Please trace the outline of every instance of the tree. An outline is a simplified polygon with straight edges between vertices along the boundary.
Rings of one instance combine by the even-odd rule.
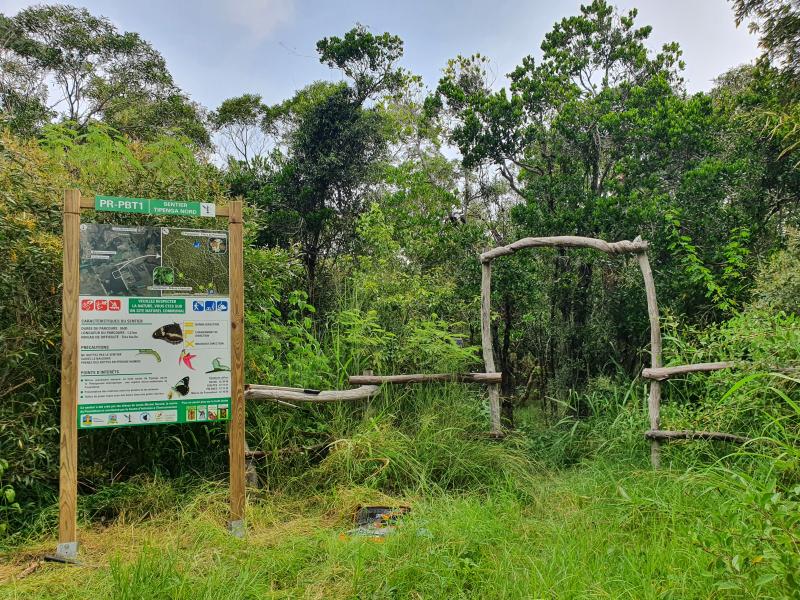
[[[781,68],[794,82],[800,75],[800,7],[796,0],[733,0],[737,27],[746,19],[752,18],[750,31],[759,34],[759,41],[766,59]]]
[[[655,153],[645,140],[646,124],[657,122],[662,106],[680,91],[680,52],[676,44],[666,44],[659,54],[650,53],[644,44],[652,28],[635,26],[636,10],[619,16],[605,1],[599,0],[581,8],[581,15],[562,19],[544,38],[541,62],[527,56],[510,75],[510,89],[494,92],[488,87],[487,61],[483,56],[460,57],[450,62],[428,107],[430,114],[446,116],[451,121],[450,140],[459,148],[465,166],[493,165],[522,201],[512,213],[522,235],[574,234],[613,239],[637,236],[644,218],[652,219],[653,196],[616,194],[629,164],[664,165],[663,155]],[[573,383],[587,377],[585,366],[608,339],[588,335],[597,308],[588,291],[596,279],[596,265],[606,270],[603,261],[588,253],[551,253],[547,295],[551,307],[530,333],[534,340],[547,340],[537,348],[539,365],[551,376]],[[499,305],[503,307],[502,345],[525,337],[509,330],[520,317],[512,277],[498,277]]]
[[[64,5],[41,5],[25,9],[10,18],[4,16],[0,22],[0,41],[6,64],[14,64],[17,82],[21,78],[29,82],[27,86],[15,86],[25,102],[8,108],[30,107],[33,100],[46,101],[43,114],[53,112],[83,128],[93,119],[104,119],[129,133],[153,136],[153,129],[177,129],[197,141],[208,143],[198,110],[183,96],[175,85],[162,56],[136,33],[120,32],[107,18],[94,16],[85,9]],[[139,123],[132,113],[142,116],[144,121]]]
[[[35,129],[49,118],[50,114],[46,104],[47,96],[47,88],[43,80],[43,72],[30,64],[19,54],[39,52],[40,48],[32,42],[25,40],[18,26],[0,13],[0,114],[2,121],[14,131],[29,136]]]
[[[789,155],[800,150],[800,82],[800,11],[800,5],[795,0],[734,0],[737,27],[747,18],[755,19],[750,24],[750,31],[758,34],[763,53],[760,66],[767,77],[774,77],[769,72],[771,67],[777,69],[782,76],[780,97],[781,103],[764,111],[762,117],[774,137],[783,142],[783,155]],[[800,159],[795,158],[794,167],[800,167]]]
[[[386,32],[380,35],[374,35],[361,25],[357,25],[341,38],[334,36],[320,40],[317,44],[317,51],[320,56],[320,62],[332,68],[338,68],[352,80],[357,103],[362,104],[365,100],[378,94],[395,91],[403,85],[406,73],[396,67],[396,63],[403,55],[403,41],[398,37]]]
[[[718,154],[735,164],[735,184],[727,195],[735,201],[731,204],[744,212],[743,220],[758,238],[758,245],[771,247],[780,243],[786,229],[797,226],[797,210],[800,205],[800,181],[798,131],[794,131],[795,148],[791,147],[791,119],[794,114],[795,125],[800,122],[797,102],[787,102],[785,74],[767,65],[761,64],[756,66],[747,65],[731,70],[719,77],[710,95],[720,118]]]
[[[129,95],[125,97],[112,99],[104,112],[103,119],[106,123],[118,131],[138,140],[151,141],[164,134],[180,135],[189,139],[197,148],[206,149],[211,146],[211,138],[206,126],[205,109],[177,90],[163,97],[151,97],[146,94]]]
[[[651,109],[659,97],[669,96],[680,81],[675,67],[680,66],[678,45],[668,44],[658,56],[651,57],[643,43],[650,34],[651,27],[634,28],[635,10],[620,18],[605,1],[597,0],[581,10],[582,16],[562,19],[542,42],[543,60],[539,66],[532,57],[526,57],[511,74],[510,96],[504,89],[492,94],[486,85],[486,59],[478,55],[469,58],[459,57],[450,63],[429,106],[433,111],[444,107],[456,119],[450,138],[459,148],[467,166],[490,161],[523,199],[535,196],[546,212],[555,211],[554,189],[537,188],[530,175],[571,179],[569,186],[583,197],[601,195],[613,167],[627,151],[630,128],[613,115],[629,112],[632,117]],[[557,159],[562,157],[571,164],[559,164]]]
[[[356,101],[354,91],[345,84],[314,85],[312,105],[297,104],[284,109],[296,123],[287,136],[287,153],[274,173],[262,199],[268,212],[261,238],[265,243],[287,246],[294,241],[299,242],[308,278],[309,295],[313,302],[317,300],[316,281],[319,264],[333,251],[343,252],[352,245],[356,218],[365,208],[364,200],[372,166],[384,156],[386,145],[381,114],[375,110],[366,110]],[[300,103],[308,101],[306,94],[299,94],[295,100]]]
[[[268,145],[268,139],[263,129],[269,129],[269,124],[264,121],[270,109],[262,102],[262,96],[255,94],[244,94],[237,97],[226,99],[211,116],[211,122],[214,130],[222,136],[228,156],[248,163],[251,158],[261,155],[266,149]]]
[[[269,109],[261,125],[278,138],[271,160],[273,168],[264,185],[253,194],[256,202],[267,210],[260,237],[262,243],[285,246],[294,242],[299,243],[308,279],[309,296],[313,304],[318,300],[317,279],[320,264],[328,257],[352,247],[357,218],[365,209],[365,201],[375,174],[374,168],[385,155],[388,136],[387,122],[380,106],[367,106],[367,103],[396,92],[406,79],[396,64],[403,52],[400,39],[387,33],[375,36],[358,25],[342,37],[324,38],[317,45],[321,62],[340,69],[351,79],[351,83],[315,83],[300,91],[290,100]],[[254,105],[251,98],[245,105],[245,117]]]

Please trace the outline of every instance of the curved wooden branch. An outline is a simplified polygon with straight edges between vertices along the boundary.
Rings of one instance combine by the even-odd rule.
[[[608,254],[638,253],[645,252],[649,244],[643,240],[608,242],[599,239],[577,236],[551,236],[553,237],[524,238],[505,246],[498,247],[480,254],[481,263],[487,263],[501,256],[512,254],[521,249],[537,247],[563,247],[592,248]]]
[[[698,372],[710,372],[735,367],[737,363],[731,362],[713,362],[711,363],[701,363],[669,367],[651,368],[645,368],[642,372],[642,377],[657,381],[662,381],[680,375]]]
[[[665,440],[686,439],[691,440],[695,439],[702,440],[709,440],[724,441],[736,443],[745,443],[749,441],[749,438],[743,437],[738,435],[721,432],[701,431],[683,430],[677,431],[655,430],[650,430],[644,433],[646,438],[652,440]]]
[[[502,378],[502,373],[436,373],[434,374],[411,374],[380,376],[375,375],[371,376],[364,375],[350,376],[348,382],[352,385],[362,385],[399,384],[433,382],[452,382],[485,384],[500,383]]]
[[[245,393],[246,398],[252,400],[265,399],[263,400],[320,403],[359,400],[371,398],[380,393],[380,386],[366,385],[350,390],[316,391],[304,390],[300,388],[289,388],[277,386],[249,385]]]

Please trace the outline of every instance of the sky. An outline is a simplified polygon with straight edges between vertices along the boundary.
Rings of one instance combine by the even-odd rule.
[[[342,34],[359,22],[375,33],[390,32],[403,38],[406,50],[401,65],[421,76],[428,87],[433,89],[448,58],[479,53],[491,58],[497,87],[505,85],[505,76],[527,55],[538,57],[542,38],[560,18],[579,13],[580,1],[560,0],[134,0],[74,0],[70,3],[111,19],[121,30],[137,32],[163,54],[178,85],[194,100],[213,110],[224,99],[244,93],[259,93],[268,104],[280,102],[314,80],[336,79],[340,76],[318,62],[314,43],[325,36]],[[758,54],[757,41],[744,24],[736,28],[729,0],[618,0],[614,3],[620,10],[639,9],[637,24],[654,26],[649,43],[656,50],[664,43],[677,40],[684,52],[686,88],[691,92],[710,90],[714,78],[730,68],[753,60]],[[0,0],[0,12],[9,16],[25,6],[41,3],[24,0]]]

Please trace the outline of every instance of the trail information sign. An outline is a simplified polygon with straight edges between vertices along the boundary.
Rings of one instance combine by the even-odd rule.
[[[87,428],[229,420],[231,411],[230,277],[227,232],[159,227],[131,227],[85,223],[80,225],[80,261],[78,427]]]
[[[209,203],[100,196],[83,198],[78,189],[65,190],[63,213],[63,257],[59,507],[58,542],[54,559],[71,563],[77,558],[78,429],[202,421],[229,421],[230,532],[243,537],[246,500],[245,452],[243,236],[242,203],[236,199],[221,207]],[[81,223],[81,209],[132,213],[227,218],[228,231]]]

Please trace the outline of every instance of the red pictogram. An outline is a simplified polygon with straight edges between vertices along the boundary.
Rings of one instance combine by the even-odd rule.
[[[120,311],[121,309],[121,300],[117,299],[110,299],[108,302],[108,310],[111,311]]]
[[[83,299],[81,302],[81,309],[85,311],[90,311],[94,310],[94,300],[88,299]]]
[[[102,299],[97,299],[95,302],[95,309],[98,311],[104,311],[108,310],[108,300]]]

